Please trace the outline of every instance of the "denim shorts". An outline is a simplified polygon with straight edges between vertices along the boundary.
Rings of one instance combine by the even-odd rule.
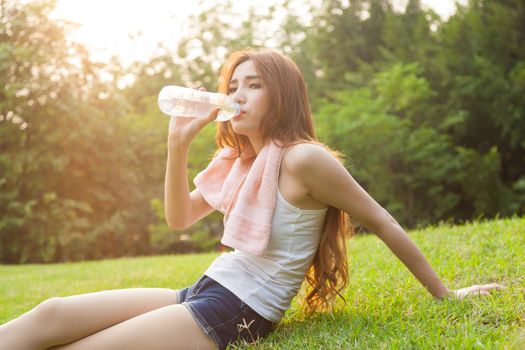
[[[186,307],[192,314],[194,318],[207,336],[209,336],[219,349],[226,349],[228,345],[240,340],[243,340],[249,343],[254,342],[258,339],[264,337],[274,330],[275,323],[268,320],[262,317],[245,303],[226,288],[214,280],[204,274],[195,284],[187,288],[177,290],[177,298],[178,302]]]

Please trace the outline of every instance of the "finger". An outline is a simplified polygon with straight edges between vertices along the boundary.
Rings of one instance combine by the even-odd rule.
[[[214,108],[216,109],[212,110],[208,116],[209,121],[214,121],[217,117],[218,113],[220,112],[220,108]]]
[[[494,289],[498,290],[506,288],[505,286],[500,285],[496,283],[491,283],[493,284],[488,284],[480,286],[482,290],[490,290]]]
[[[197,90],[202,91],[207,91],[205,87],[199,87],[199,89]]]
[[[200,122],[200,127],[203,128],[208,124],[216,119],[218,114],[220,110],[219,108],[214,108],[207,116],[199,118],[198,118]]]
[[[479,290],[474,290],[469,292],[468,292],[466,296],[468,297],[475,296],[488,295],[489,293],[485,291]]]

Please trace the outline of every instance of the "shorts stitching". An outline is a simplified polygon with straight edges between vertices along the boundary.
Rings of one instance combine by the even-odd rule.
[[[201,277],[193,287],[195,287],[189,290],[187,294],[186,299],[187,300],[193,296],[199,293],[204,287],[204,282],[205,282],[202,277]]]
[[[181,299],[182,290],[177,288],[176,293],[177,304],[180,304],[185,301]]]
[[[224,321],[221,323],[217,324],[210,328],[214,329],[218,328],[226,324],[227,324],[236,319],[245,311],[243,306],[241,303],[241,307],[239,312],[225,321]]]

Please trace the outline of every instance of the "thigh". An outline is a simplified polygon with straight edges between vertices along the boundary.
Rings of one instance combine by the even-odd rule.
[[[151,349],[161,350],[186,349],[215,349],[215,345],[204,333],[198,325],[187,308],[180,304],[163,307],[138,316],[66,345],[52,348],[54,350],[59,350],[124,349],[144,350]]]
[[[176,291],[164,288],[130,288],[132,289],[111,290],[71,296],[49,299],[37,307],[43,319],[47,319],[48,325],[51,329],[50,333],[56,335],[50,341],[54,344],[64,344],[84,337],[127,320],[141,314],[160,308],[177,303]]]

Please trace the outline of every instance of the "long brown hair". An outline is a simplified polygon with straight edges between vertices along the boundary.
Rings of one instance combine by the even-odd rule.
[[[315,134],[306,85],[302,74],[296,64],[290,59],[276,51],[268,50],[256,51],[247,50],[234,52],[225,63],[221,71],[219,83],[219,92],[227,94],[229,83],[237,66],[246,61],[251,60],[264,83],[270,96],[269,103],[270,107],[268,112],[261,121],[261,130],[263,141],[271,140],[278,141],[282,147],[288,147],[295,144],[308,142],[321,145],[341,162],[341,155],[318,142]],[[309,314],[317,310],[323,310],[329,308],[338,296],[342,297],[341,290],[348,284],[348,268],[346,250],[346,235],[350,232],[346,213],[339,209],[329,206],[322,231],[321,240],[311,266],[306,276],[307,288],[302,308]],[[235,149],[241,154],[249,143],[247,136],[236,134],[233,130],[229,121],[219,125],[216,136],[216,140],[219,148],[230,147]]]

